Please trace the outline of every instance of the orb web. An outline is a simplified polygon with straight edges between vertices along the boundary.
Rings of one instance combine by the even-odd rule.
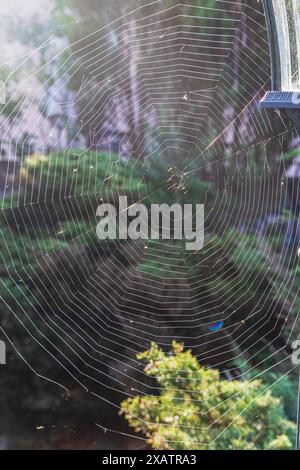
[[[64,25],[57,22],[55,31],[38,32],[30,52],[13,59],[13,69],[21,72],[21,79],[2,108],[7,117],[1,124],[1,155],[10,155],[2,191],[1,294],[4,316],[0,329],[34,374],[55,383],[69,399],[79,391],[99,405],[99,412],[88,411],[99,429],[120,433],[110,417],[118,414],[122,398],[152,393],[153,386],[136,355],[154,341],[168,351],[174,338],[191,350],[202,364],[218,369],[229,380],[263,377],[266,372],[279,370],[283,377],[294,372],[288,349],[297,332],[297,221],[289,207],[291,198],[290,162],[284,159],[289,143],[298,138],[295,131],[282,115],[259,109],[259,101],[270,87],[270,63],[265,21],[261,2],[217,0],[213,2],[171,2],[161,1],[138,1],[134,6],[124,2],[113,2],[111,7],[99,9],[86,17],[78,13],[76,24],[82,24],[82,37],[54,46]],[[172,240],[98,240],[96,234],[96,208],[102,202],[117,203],[119,195],[126,195],[131,204],[173,202],[200,203],[205,205],[205,245],[199,252],[187,252],[182,243]],[[40,141],[29,144],[30,138],[20,139],[17,132],[29,119],[35,119]],[[59,108],[46,131],[37,116],[46,112],[50,105]],[[38,67],[31,62],[36,53],[43,53],[43,63]],[[63,138],[71,127],[73,132],[66,145]],[[92,17],[95,28],[86,33]],[[213,442],[198,442],[210,448]],[[291,194],[299,189],[294,181]],[[86,137],[85,147],[81,146],[83,133]],[[210,393],[218,394],[217,384]],[[60,133],[55,135],[59,121]]]

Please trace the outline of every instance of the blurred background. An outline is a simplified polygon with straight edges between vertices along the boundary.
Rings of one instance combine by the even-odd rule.
[[[260,110],[258,103],[270,86],[270,60],[265,20],[261,1],[186,0],[132,0],[107,2],[100,0],[0,0],[0,76],[6,96],[0,107],[0,178],[1,220],[0,265],[1,321],[0,338],[7,343],[7,364],[0,367],[1,397],[0,448],[119,449],[147,447],[142,435],[131,430],[119,412],[120,401],[137,392],[146,394],[156,386],[145,374],[136,354],[155,341],[167,351],[174,337],[190,349],[202,365],[218,369],[225,380],[262,380],[282,402],[285,419],[295,422],[298,367],[291,362],[292,344],[299,336],[299,268],[297,254],[300,241],[299,216],[299,181],[300,171],[299,138],[291,123],[274,111]],[[129,201],[205,204],[205,249],[190,255],[179,242],[100,242],[96,237],[96,206],[102,201],[115,202],[120,194],[128,196]]]

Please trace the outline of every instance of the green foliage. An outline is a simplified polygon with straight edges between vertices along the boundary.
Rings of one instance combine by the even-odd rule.
[[[153,342],[150,349],[138,355],[138,359],[147,361],[145,372],[156,379],[159,385],[160,395],[138,396],[123,401],[121,405],[122,411],[131,426],[138,432],[142,432],[154,449],[194,450],[199,449],[239,449],[248,450],[287,449],[292,448],[295,431],[295,425],[285,418],[280,399],[274,397],[271,391],[258,380],[246,381],[228,381],[221,378],[217,370],[207,369],[200,365],[190,351],[184,351],[182,346],[174,341],[171,353],[167,354]]]
[[[297,418],[298,385],[298,381],[294,379],[290,372],[278,374],[271,370],[263,370],[260,368],[253,368],[247,361],[238,358],[234,361],[236,365],[245,379],[250,380],[260,377],[263,377],[264,384],[267,386],[272,387],[272,392],[273,396],[280,398],[283,405],[285,414],[289,420],[296,422]]]
[[[74,150],[70,152],[53,153],[49,155],[35,154],[23,159],[21,166],[21,177],[19,191],[5,198],[1,213],[0,270],[0,286],[3,303],[1,308],[5,319],[10,307],[18,314],[36,306],[55,307],[58,299],[64,299],[74,287],[92,271],[92,266],[109,248],[109,242],[98,240],[96,236],[96,208],[101,201],[114,201],[120,193],[127,192],[129,201],[140,198],[144,189],[135,162],[124,163],[115,156],[103,153],[79,151]]]
[[[23,187],[27,194],[33,191],[37,194],[34,201],[58,197],[69,197],[73,195],[79,196],[98,193],[108,194],[114,191],[126,191],[126,189],[133,191],[137,190],[141,184],[139,176],[137,174],[137,163],[126,163],[121,160],[115,155],[110,155],[100,152],[73,150],[73,151],[54,153],[48,156],[39,154],[35,154],[25,159],[21,171]]]
[[[56,315],[85,280],[89,280],[99,263],[112,253],[116,257],[116,242],[101,241],[96,238],[96,206],[103,201],[117,203],[119,194],[127,194],[129,202],[158,203],[215,203],[215,196],[210,185],[193,174],[184,174],[184,165],[175,159],[173,163],[164,158],[145,164],[131,160],[123,163],[118,157],[98,152],[74,150],[66,152],[54,152],[50,155],[33,155],[22,160],[20,185],[18,191],[6,197],[1,215],[0,274],[2,304],[1,309],[2,318],[16,344],[23,341],[22,333],[16,338],[15,323],[10,320],[12,312],[24,321],[25,327],[32,328],[25,313],[42,311],[42,315]],[[226,382],[221,380],[218,372],[202,369],[189,352],[182,353],[180,369],[188,372],[190,367],[195,377],[203,377],[204,384],[220,387],[220,400],[214,392],[198,403],[193,401],[193,396],[199,395],[199,381],[194,382],[195,388],[185,387],[184,394],[178,395],[178,386],[183,375],[178,373],[174,381],[177,391],[170,392],[168,384],[173,382],[165,367],[163,374],[168,382],[159,382],[163,392],[160,397],[144,397],[135,424],[135,428],[143,431],[156,447],[180,445],[170,441],[180,440],[183,447],[197,448],[200,441],[205,449],[209,443],[214,448],[281,448],[292,443],[291,424],[284,420],[282,409],[278,399],[271,395],[264,406],[264,398],[270,392],[264,392],[263,385],[257,382]],[[224,313],[225,325],[246,319],[262,300],[273,298],[274,269],[262,252],[256,235],[230,228],[220,230],[207,215],[209,228],[203,250],[191,254],[184,249],[184,241],[168,240],[147,240],[144,258],[127,268],[143,276],[148,276],[155,280],[177,280],[180,272],[185,282],[194,283],[196,294],[201,297],[203,292],[219,302],[225,312],[233,312],[232,317]],[[284,396],[286,413],[293,418],[293,394],[287,398],[287,390],[278,385],[275,396]],[[181,426],[188,424],[190,431],[166,425],[173,415]],[[157,416],[150,406],[154,399],[163,405],[155,409],[165,411]],[[35,353],[34,345],[30,343],[22,349],[28,357]],[[126,406],[129,412],[141,404],[139,397]],[[171,357],[162,356],[161,363],[173,356],[176,370],[177,359],[176,346]],[[188,415],[182,415],[175,409],[181,402]],[[150,430],[140,420],[152,421],[157,424]],[[227,410],[225,400],[234,405],[231,411]],[[268,308],[267,303],[261,307],[264,315]],[[266,430],[266,424],[269,418],[273,424]],[[234,398],[235,393],[242,397],[238,403]],[[253,398],[256,408],[249,405]],[[198,431],[201,426],[208,429]],[[220,434],[230,424],[228,430]],[[257,422],[256,416],[262,416]]]

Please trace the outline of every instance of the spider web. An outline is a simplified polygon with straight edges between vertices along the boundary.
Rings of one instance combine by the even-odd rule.
[[[129,11],[124,2],[117,2],[86,17],[79,17],[77,23],[88,24],[92,16],[106,18],[106,24],[55,52],[48,48],[64,25],[57,24],[57,31],[46,31],[35,36],[38,47],[14,60],[14,71],[26,71],[35,52],[46,50],[45,62],[21,79],[22,98],[20,107],[14,106],[1,126],[1,152],[17,157],[9,166],[2,191],[1,292],[4,316],[0,330],[35,374],[58,385],[70,399],[79,389],[108,409],[93,421],[103,430],[120,433],[111,423],[123,398],[160,391],[147,377],[136,355],[154,341],[168,350],[175,339],[191,349],[200,362],[218,369],[230,380],[263,377],[266,372],[279,370],[282,377],[294,371],[289,347],[296,334],[298,288],[296,270],[297,237],[292,237],[287,229],[297,223],[292,213],[283,224],[282,213],[290,199],[285,160],[279,164],[290,142],[297,138],[296,132],[282,116],[259,108],[259,101],[270,87],[270,65],[265,20],[261,3],[252,1],[213,1],[179,3],[161,1],[141,1]],[[99,241],[96,237],[96,208],[101,201],[114,202],[124,193],[132,203],[147,201],[164,203],[165,194],[197,199],[197,190],[205,209],[206,242],[200,253],[189,253],[172,241]],[[50,143],[55,127],[45,134],[42,120],[36,126],[41,139],[33,156],[25,156],[24,142],[15,137],[14,128],[21,129],[26,119],[35,119],[37,111],[45,112],[50,103],[46,90],[54,79],[59,83],[53,95],[65,119],[61,127],[62,134],[74,125],[74,109],[80,109],[80,122],[67,145]],[[82,78],[71,104],[60,96],[81,68]],[[116,122],[120,122],[119,153],[111,152]],[[87,148],[74,148],[86,128],[90,131]],[[33,94],[28,85],[44,73],[46,77]],[[16,89],[2,110],[7,111],[20,90]],[[153,171],[165,176],[153,187]],[[193,186],[195,179],[208,182],[204,189]],[[143,126],[135,127],[134,120],[143,120]],[[106,154],[94,150],[105,145]],[[202,446],[214,446],[212,442],[198,442]],[[19,159],[23,164],[19,178]],[[217,385],[211,394],[219,394]]]

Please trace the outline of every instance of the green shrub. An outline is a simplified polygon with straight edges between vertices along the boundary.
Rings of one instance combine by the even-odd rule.
[[[154,449],[174,450],[217,449],[241,449],[246,450],[287,449],[292,447],[295,431],[295,425],[285,418],[280,399],[274,397],[269,389],[258,380],[246,381],[228,381],[221,378],[217,370],[207,369],[200,365],[190,351],[184,351],[182,346],[174,342],[172,352],[168,355],[153,342],[149,350],[139,354],[138,358],[147,361],[145,372],[150,376],[155,377],[159,385],[160,395],[144,396],[140,395],[122,402],[121,408],[131,427],[144,434]]]

